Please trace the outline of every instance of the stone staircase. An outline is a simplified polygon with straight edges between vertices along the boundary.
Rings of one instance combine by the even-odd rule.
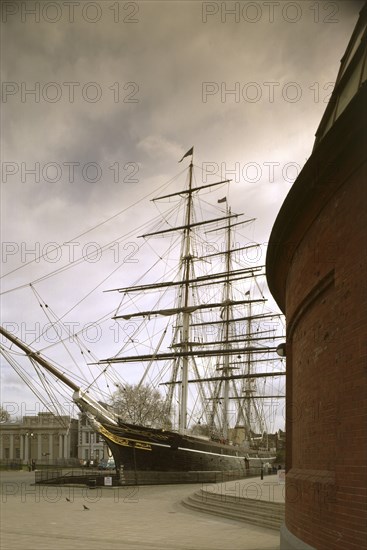
[[[182,504],[187,508],[201,512],[218,515],[230,519],[237,520],[272,529],[279,530],[281,525],[284,521],[285,507],[284,503],[280,502],[272,502],[263,500],[246,498],[223,494],[215,493],[201,489],[183,500]]]

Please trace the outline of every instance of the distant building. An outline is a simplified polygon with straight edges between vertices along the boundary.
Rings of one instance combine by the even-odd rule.
[[[0,424],[0,464],[11,466],[31,465],[33,461],[37,465],[56,465],[75,466],[89,462],[98,463],[101,459],[106,458],[111,454],[102,438],[91,428],[84,413],[79,414],[79,419],[74,419],[69,416],[57,416],[47,412],[40,412],[34,416],[24,416],[20,422],[8,422]]]
[[[249,450],[250,446],[249,443],[247,439],[247,431],[245,426],[237,426],[234,428],[229,428],[228,430],[228,434],[229,438],[234,444],[242,447],[248,450]]]
[[[77,461],[78,421],[68,416],[56,416],[47,412],[40,412],[34,416],[24,416],[20,422],[8,422],[0,424],[0,462],[7,464],[30,464],[34,462],[38,464],[65,464],[72,460]]]
[[[234,428],[229,428],[229,436],[234,445],[238,445],[247,450],[254,449],[261,451],[269,451],[275,453],[279,450],[284,449],[285,445],[285,432],[279,429],[276,433],[270,433],[256,434],[253,432],[247,435],[247,430],[245,426],[237,426]],[[249,437],[251,441],[251,445],[250,446]]]
[[[367,95],[367,5],[365,5],[342,60],[335,87],[317,132],[313,151],[282,205],[271,234],[266,261],[269,288],[287,320],[286,429],[286,514],[281,533],[281,550],[359,550],[367,548],[367,398],[366,355],[365,339],[367,330],[367,184],[367,124],[366,117]]]
[[[80,413],[78,421],[78,458],[81,463],[86,463],[92,461],[93,463],[97,463],[104,458],[106,459],[111,454],[106,444],[101,436],[93,430],[88,421],[85,413]]]

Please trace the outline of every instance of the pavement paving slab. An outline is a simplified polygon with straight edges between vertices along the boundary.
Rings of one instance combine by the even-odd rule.
[[[181,505],[182,500],[200,488],[197,484],[179,485],[101,488],[34,486],[34,472],[1,472],[0,479],[1,506],[0,511],[0,550],[80,550],[102,550],[106,549],[139,550],[279,550],[279,534],[273,530],[188,510]]]

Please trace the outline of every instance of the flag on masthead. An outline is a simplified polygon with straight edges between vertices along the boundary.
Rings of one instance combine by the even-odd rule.
[[[188,156],[193,155],[193,148],[194,150],[193,146],[182,158],[179,162],[179,163],[182,162],[183,159]]]

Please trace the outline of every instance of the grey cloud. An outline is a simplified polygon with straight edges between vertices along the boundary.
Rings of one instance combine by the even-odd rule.
[[[302,2],[303,19],[293,24],[278,18],[272,24],[264,18],[255,24],[230,20],[223,24],[218,15],[202,23],[202,2],[139,2],[139,22],[131,24],[113,23],[111,11],[103,13],[103,19],[94,25],[76,18],[75,23],[22,23],[15,16],[3,25],[3,47],[2,59],[3,81],[25,82],[29,89],[37,81],[41,86],[54,81],[62,86],[62,98],[54,103],[41,97],[39,104],[29,96],[22,102],[18,93],[2,103],[3,162],[35,164],[78,162],[81,167],[90,162],[98,163],[104,171],[100,182],[86,182],[77,168],[74,184],[69,181],[66,168],[60,181],[34,183],[30,175],[21,183],[21,173],[2,181],[2,236],[5,241],[24,242],[64,242],[143,197],[181,170],[178,160],[187,149],[195,145],[195,163],[216,162],[219,170],[232,170],[238,162],[241,169],[248,162],[258,163],[263,172],[257,182],[234,181],[229,195],[236,207],[258,217],[256,239],[266,241],[277,211],[291,184],[283,178],[281,169],[287,162],[304,163],[312,148],[313,136],[326,105],[324,85],[334,80],[343,54],[363,2],[336,2],[338,23],[315,22],[311,2]],[[69,286],[58,278],[55,300],[60,311],[99,276],[103,277],[103,266],[99,263],[91,267],[92,275],[66,278]],[[122,217],[116,229],[104,226],[101,239],[115,238],[143,221],[150,207],[140,205]],[[108,168],[115,162],[121,163],[124,177],[129,173],[124,167],[128,161],[139,164],[138,183],[113,183],[113,172]],[[4,305],[12,321],[34,306],[23,290],[20,298],[4,296]],[[31,280],[52,269],[52,265],[34,264],[17,272],[11,279],[14,285]],[[287,82],[296,82],[302,88],[302,98],[296,102],[286,101],[281,92]],[[102,97],[95,103],[82,97],[83,84],[94,81],[101,87]],[[242,88],[251,81],[260,85],[262,97],[254,102],[243,99]],[[137,104],[122,101],[133,89],[122,88],[128,81],[138,85]],[[218,92],[203,101],[202,91],[204,82],[217,84]],[[270,182],[263,162],[279,162],[274,182]],[[69,102],[66,82],[77,82],[74,103]],[[266,82],[276,82],[274,103],[268,100]],[[233,89],[238,82],[242,93],[238,102],[225,91]],[[19,256],[13,256],[3,270],[19,265]],[[310,87],[319,82],[320,97],[317,102]],[[53,287],[45,281],[41,290],[52,296]],[[88,315],[99,307],[96,301],[87,308]],[[119,85],[119,102],[115,101],[116,81]],[[319,4],[323,18],[329,13]],[[134,274],[142,266],[142,262],[133,267]]]

